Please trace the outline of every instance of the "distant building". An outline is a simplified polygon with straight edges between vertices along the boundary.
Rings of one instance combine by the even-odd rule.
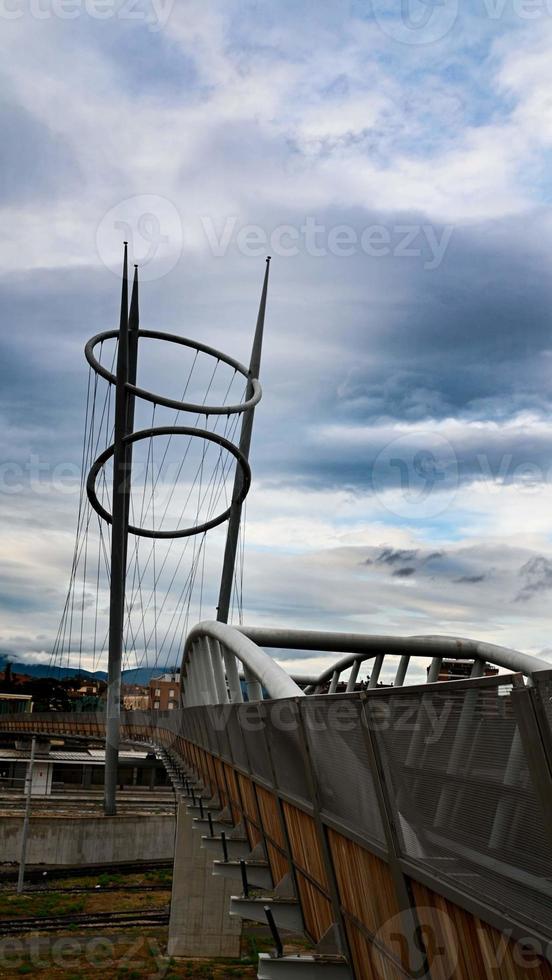
[[[99,695],[105,688],[105,683],[93,680],[87,680],[76,689],[75,693],[78,695]]]
[[[180,686],[179,675],[175,672],[171,673],[165,673],[157,677],[151,678],[149,682],[149,708],[157,710],[171,710],[179,707],[180,703]]]
[[[16,693],[0,693],[0,714],[9,714],[32,711],[33,707],[32,700],[32,695]]]
[[[55,793],[79,793],[83,790],[100,791],[104,783],[105,765],[105,748],[81,747],[76,749],[65,746],[61,748],[52,748],[50,743],[38,741],[33,769],[31,791],[33,795],[45,796]],[[133,749],[122,746],[119,757],[117,782],[120,788],[138,791],[142,789],[170,789],[170,784],[162,762],[151,748]],[[24,791],[31,747],[17,741],[15,747],[0,747],[0,791],[16,791],[19,795]]]
[[[438,677],[438,681],[456,680],[456,679],[469,678],[473,667],[473,660],[465,660],[443,659],[441,665]],[[494,676],[498,674],[498,668],[485,663],[484,676]]]
[[[149,687],[137,684],[124,684],[122,687],[122,696],[123,708],[126,710],[148,710],[150,706]]]

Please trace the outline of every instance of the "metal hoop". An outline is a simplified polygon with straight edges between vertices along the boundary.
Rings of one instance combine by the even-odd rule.
[[[181,411],[207,415],[224,415],[238,414],[256,406],[261,399],[262,389],[258,379],[251,378],[248,369],[235,359],[214,348],[175,334],[151,330],[137,330],[135,336],[169,341],[209,355],[233,368],[249,382],[252,388],[252,395],[245,401],[234,405],[210,406],[184,402],[154,393],[127,382],[125,386],[128,392],[153,403]],[[85,355],[88,362],[95,371],[112,385],[116,385],[117,377],[101,364],[94,354],[95,347],[105,340],[119,338],[119,330],[111,330],[97,334],[86,343]]]
[[[188,435],[212,442],[220,446],[234,456],[241,468],[242,476],[240,491],[234,502],[241,504],[248,493],[251,481],[251,469],[245,456],[234,444],[224,437],[211,431],[187,426],[166,426],[140,430],[125,437],[122,441],[126,446],[153,436],[166,435]],[[202,524],[183,529],[160,531],[128,525],[128,531],[137,536],[158,539],[181,538],[205,532],[223,523],[230,517],[231,505],[223,513]],[[95,511],[108,523],[112,523],[112,516],[102,505],[98,499],[96,491],[96,480],[100,470],[114,453],[115,444],[111,444],[95,461],[88,474],[86,488],[88,498]]]

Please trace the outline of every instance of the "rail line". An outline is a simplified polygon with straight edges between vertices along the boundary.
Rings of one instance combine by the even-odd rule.
[[[94,928],[98,926],[110,927],[119,925],[141,927],[152,925],[167,925],[169,920],[169,907],[161,908],[144,909],[119,912],[80,913],[68,915],[20,918],[0,922],[0,936],[39,931],[57,931],[78,926],[83,929]]]
[[[107,864],[95,864],[75,866],[46,866],[25,867],[25,882],[30,883],[44,882],[45,876],[50,880],[78,877],[92,877],[96,875],[117,873],[122,874],[134,874],[160,870],[172,870],[173,864],[172,860],[163,860],[159,861],[135,862],[126,862]],[[0,869],[0,883],[17,881],[18,875],[18,868]]]

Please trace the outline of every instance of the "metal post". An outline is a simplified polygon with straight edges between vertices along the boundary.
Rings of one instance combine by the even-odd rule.
[[[360,658],[357,658],[354,663],[351,670],[347,683],[346,688],[346,693],[354,692],[357,679],[361,663]]]
[[[410,655],[403,655],[400,659],[394,683],[394,687],[399,687],[403,686],[405,678],[408,668],[410,660]]]
[[[276,958],[283,958],[283,945],[274,918],[271,908],[267,905],[264,905],[264,910],[268,925],[270,929],[275,945]]]
[[[210,650],[218,703],[228,703],[228,696],[221,651],[219,642],[211,638],[207,638],[207,644]]]
[[[247,899],[249,895],[249,885],[247,877],[247,869],[245,860],[241,859],[239,863],[240,867],[242,883],[243,895]]]
[[[237,500],[241,487],[242,475],[239,467],[235,476],[232,499],[231,513],[229,518],[217,610],[217,620],[224,623],[228,621],[241,518],[242,505]],[[270,260],[267,256],[265,273],[249,368],[249,379],[247,387],[246,400],[253,396],[252,379],[258,378],[260,369]],[[250,449],[254,415],[254,407],[243,413],[239,447],[241,453],[248,459]]]
[[[36,736],[32,736],[31,751],[27,772],[26,791],[26,801],[21,843],[21,847],[17,889],[18,894],[22,892],[24,887],[24,878],[26,851],[30,818],[32,786],[33,768],[36,744]]]
[[[196,662],[197,673],[199,681],[198,700],[197,704],[205,705],[211,703],[211,686],[214,686],[214,679],[212,679],[212,685],[211,685],[209,676],[207,660],[208,652],[206,649],[205,639],[199,639],[194,645],[194,651]]]
[[[253,702],[263,700],[262,686],[260,683],[249,669],[244,667],[244,672],[247,689],[248,701]]]
[[[209,638],[205,637],[204,641],[201,646],[201,654],[204,671],[207,683],[207,704],[216,704],[219,699],[219,694],[217,689],[215,671]]]
[[[438,681],[438,679],[442,664],[442,657],[434,657],[431,662],[427,678],[427,683],[433,683]]]
[[[239,676],[239,672],[236,657],[223,646],[223,656],[230,695],[230,700],[234,703],[238,703],[243,702],[243,695]]]
[[[369,684],[369,688],[372,689],[376,688],[384,661],[384,654],[378,654],[375,658],[373,668],[371,672]]]
[[[107,815],[114,815],[116,811],[116,796],[120,727],[120,699],[126,567],[126,558],[128,527],[128,507],[129,483],[127,448],[123,440],[127,434],[128,416],[128,399],[126,387],[129,369],[127,247],[125,242],[124,249],[123,274],[116,379],[115,420],[113,469],[112,530],[108,673],[107,709],[106,714],[106,751],[104,797],[104,810]]]

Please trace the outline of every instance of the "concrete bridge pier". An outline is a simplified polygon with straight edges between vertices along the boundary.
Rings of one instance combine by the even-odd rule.
[[[182,956],[211,957],[219,956],[236,957],[240,956],[241,920],[229,916],[231,894],[235,889],[235,882],[212,874],[213,866],[212,854],[201,846],[201,834],[193,831],[193,815],[189,812],[185,801],[181,801],[178,807],[168,946],[168,954],[175,957]]]

